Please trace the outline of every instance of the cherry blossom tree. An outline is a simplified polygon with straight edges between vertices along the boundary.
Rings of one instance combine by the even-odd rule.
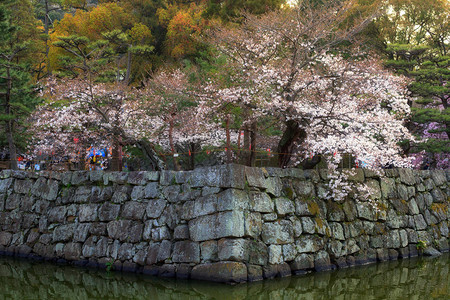
[[[152,147],[145,143],[149,132],[153,132],[152,128],[160,127],[158,119],[149,117],[139,101],[137,100],[135,91],[123,85],[111,84],[94,84],[86,79],[61,80],[51,79],[47,82],[45,92],[43,96],[47,99],[47,103],[39,108],[32,117],[34,124],[34,151],[37,152],[73,154],[90,146],[101,147],[112,147],[112,170],[121,170],[121,146],[131,144],[136,144],[141,147],[150,159],[155,169],[163,169],[164,165]]]

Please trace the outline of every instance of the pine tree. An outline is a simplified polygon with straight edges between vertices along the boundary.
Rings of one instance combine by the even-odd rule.
[[[409,86],[409,90],[416,99],[412,104],[412,113],[410,129],[418,135],[427,138],[426,141],[410,145],[410,152],[417,152],[425,150],[431,158],[433,153],[450,153],[449,136],[450,138],[450,109],[449,105],[450,91],[448,84],[450,77],[450,56],[442,54],[433,47],[421,45],[417,46],[401,44],[393,44],[386,49],[391,59],[385,62],[386,66],[395,69],[398,73],[403,74],[409,77],[413,80]]]
[[[30,46],[29,41],[24,41],[20,39],[20,27],[11,24],[10,13],[8,9],[8,5],[14,4],[14,1],[4,1],[0,6],[0,105],[2,109],[0,112],[0,139],[0,146],[8,146],[11,164],[10,165],[11,169],[17,169],[17,150],[25,148],[27,138],[25,133],[26,125],[25,120],[38,101],[37,92],[36,88],[31,84],[30,65],[21,63],[20,57]]]

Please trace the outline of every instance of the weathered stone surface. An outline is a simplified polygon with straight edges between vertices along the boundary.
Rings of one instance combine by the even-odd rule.
[[[188,225],[184,224],[175,227],[174,234],[174,239],[179,240],[188,240],[189,238],[189,229]]]
[[[359,219],[363,219],[373,221],[377,220],[376,219],[374,208],[369,205],[371,204],[365,203],[357,203],[356,205]]]
[[[412,169],[408,169],[404,168],[402,169],[398,169],[398,171],[400,179],[401,182],[406,184],[409,185],[413,185],[416,183],[416,179],[415,177]]]
[[[227,188],[234,188],[243,189],[245,185],[245,175],[244,166],[240,165],[232,164],[215,166],[212,167],[198,168],[192,171],[190,175],[189,181],[192,187],[198,187],[209,186]]]
[[[91,224],[79,224],[76,228],[75,233],[74,231],[73,241],[76,242],[80,242],[84,243],[86,240],[88,236],[89,231],[91,226]]]
[[[293,187],[297,195],[306,196],[315,196],[315,189],[313,183],[310,181],[296,181]]]
[[[297,255],[297,249],[295,244],[293,242],[292,244],[288,244],[282,245],[282,248],[283,258],[285,262],[289,262],[295,259]]]
[[[248,265],[247,267],[248,275],[248,281],[250,282],[259,281],[263,280],[263,271],[261,266],[252,265]]]
[[[135,201],[132,201],[128,202],[123,205],[123,209],[121,215],[122,218],[134,220],[142,220],[144,215],[146,211],[147,205],[146,203],[137,202]]]
[[[334,265],[331,265],[329,253],[323,250],[321,251],[320,251],[314,255],[314,267],[316,271],[322,271],[329,270],[334,268]]]
[[[143,228],[143,224],[133,222],[129,220],[118,220],[116,221],[112,221],[107,224],[107,228],[108,236],[113,239],[117,239],[124,242],[135,242],[139,241],[142,237]]]
[[[159,195],[159,184],[156,182],[151,182],[145,186],[144,191],[144,197],[146,198],[153,199],[158,197]]]
[[[78,219],[79,217],[79,222],[89,222],[96,221],[97,217],[98,205],[94,204],[89,204],[85,205],[80,205],[79,210],[79,214]]]
[[[212,261],[216,261],[218,258],[218,245],[217,241],[213,240],[211,241],[207,241],[200,244],[201,253],[201,257],[202,261],[207,261],[205,262]]]
[[[448,182],[447,179],[445,172],[445,170],[433,170],[431,173],[431,177],[433,180],[436,186],[440,186],[443,185]]]
[[[173,250],[172,259],[173,262],[178,263],[199,263],[200,261],[200,248],[198,243],[189,241],[178,241],[180,242],[175,242]]]
[[[387,236],[386,245],[387,248],[400,248],[401,244],[399,232],[398,230],[391,230]]]
[[[144,197],[145,191],[145,187],[141,186],[135,186],[132,191],[131,194],[131,199],[135,201],[142,201]]]
[[[223,212],[212,215],[202,216],[196,219],[189,221],[189,230],[192,241],[203,241],[221,238],[224,237],[240,237],[244,236],[244,216],[243,212],[237,211],[233,211],[231,212]]]
[[[303,236],[295,242],[296,244],[298,254],[299,253],[303,253],[316,252],[323,248],[323,240],[315,236],[306,235],[304,236]]]
[[[331,231],[331,236],[336,239],[339,240],[345,240],[344,232],[343,228],[341,224],[336,222],[331,222],[333,223],[329,223],[329,224]]]
[[[265,177],[264,173],[262,169],[258,168],[245,167],[245,174],[248,185],[248,186],[253,187],[261,188],[265,189],[266,188],[265,181]]]
[[[33,185],[33,183],[32,181],[28,179],[22,180],[17,179],[14,183],[14,191],[17,193],[24,194],[28,194],[30,191]]]
[[[0,245],[5,246],[9,246],[10,243],[12,239],[12,235],[11,233],[2,231],[1,233],[0,231]]]
[[[170,186],[164,187],[162,190],[162,194],[163,194],[165,199],[166,199],[170,202],[176,202],[178,201],[181,190],[181,187],[178,185],[172,185]]]
[[[67,207],[65,206],[58,206],[51,208],[48,212],[48,222],[53,223],[63,223],[65,220],[67,211]]]
[[[100,221],[110,221],[115,220],[118,218],[120,209],[121,206],[117,204],[114,204],[107,202],[100,207],[98,215]]]
[[[76,171],[72,173],[71,182],[72,185],[80,185],[89,181],[89,172],[87,171]]]
[[[157,200],[150,200],[147,205],[146,212],[148,218],[154,219],[160,217],[163,211],[166,206],[166,201],[163,199],[159,199]]]
[[[164,261],[170,257],[171,256],[172,244],[171,242],[167,240],[163,240],[159,246],[157,253],[156,261],[159,262]]]
[[[294,242],[294,234],[292,224],[292,222],[286,220],[282,220],[276,222],[263,224],[262,232],[261,236],[263,241],[267,244],[285,244]]]
[[[248,244],[247,240],[243,239],[222,239],[218,241],[218,256],[219,260],[224,261],[248,261],[249,256],[248,249]]]
[[[395,180],[392,178],[382,178],[380,183],[382,195],[383,198],[387,199],[396,198],[397,196]]]
[[[43,177],[39,177],[36,181],[31,189],[31,194],[42,198],[46,200],[53,201],[57,198],[58,193],[59,189],[59,182],[55,180],[51,180],[51,179],[48,180]]]
[[[298,271],[313,269],[314,267],[314,254],[309,254],[303,253],[298,255],[292,263],[290,263],[290,266],[293,273],[297,275]]]
[[[309,217],[302,217],[301,220],[303,232],[307,233],[312,234],[316,233],[316,225],[313,219]]]
[[[250,192],[249,197],[250,195],[250,210],[258,212],[269,213],[274,211],[274,204],[270,197],[265,193],[255,192]]]
[[[256,212],[255,213],[251,212],[253,213],[248,213],[244,215],[245,220],[244,221],[244,234],[245,236],[249,236],[254,238],[258,238],[262,231],[262,226],[263,222],[262,221],[261,214]]]
[[[79,243],[75,243],[69,242],[71,243],[66,244],[64,248],[64,258],[67,260],[78,260],[81,255],[81,244]]]
[[[279,197],[281,198],[277,198],[274,200],[277,213],[282,216],[296,212],[295,211],[295,207],[293,202],[287,198],[283,197]]]
[[[281,264],[284,260],[282,250],[282,246],[280,245],[271,245],[268,247],[269,255],[269,264]]]
[[[216,263],[211,263],[203,264],[195,266],[192,270],[191,277],[192,279],[213,281],[217,282],[232,283],[236,283],[243,282],[247,280],[247,268],[244,263],[236,262],[220,262]]]
[[[63,242],[71,240],[73,236],[75,228],[75,224],[70,224],[66,225],[61,225],[56,227],[53,232],[53,236],[52,238],[53,242]]]
[[[422,230],[426,229],[427,225],[424,218],[421,214],[414,216],[415,226],[417,230]]]
[[[267,193],[271,196],[276,197],[280,197],[282,193],[282,183],[280,179],[276,177],[268,177],[270,178],[266,178],[265,183],[266,189],[266,193]]]

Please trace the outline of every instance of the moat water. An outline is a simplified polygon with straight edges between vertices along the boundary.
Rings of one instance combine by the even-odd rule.
[[[158,278],[140,275],[89,269],[4,257],[0,257],[0,299],[156,299],[268,299],[353,299],[357,300],[382,299],[450,299],[450,257],[448,253],[438,258],[414,258],[325,272],[282,278],[232,286],[205,282]]]

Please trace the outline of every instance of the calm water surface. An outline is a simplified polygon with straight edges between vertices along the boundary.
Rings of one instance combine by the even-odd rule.
[[[268,280],[261,282],[231,286],[194,281],[183,281],[171,279],[163,279],[139,275],[101,271],[0,257],[0,299],[171,299],[309,299],[353,299],[357,300],[382,299],[450,299],[450,280],[449,275],[450,255],[446,254],[438,258],[414,258],[329,272],[317,273],[280,279]]]

